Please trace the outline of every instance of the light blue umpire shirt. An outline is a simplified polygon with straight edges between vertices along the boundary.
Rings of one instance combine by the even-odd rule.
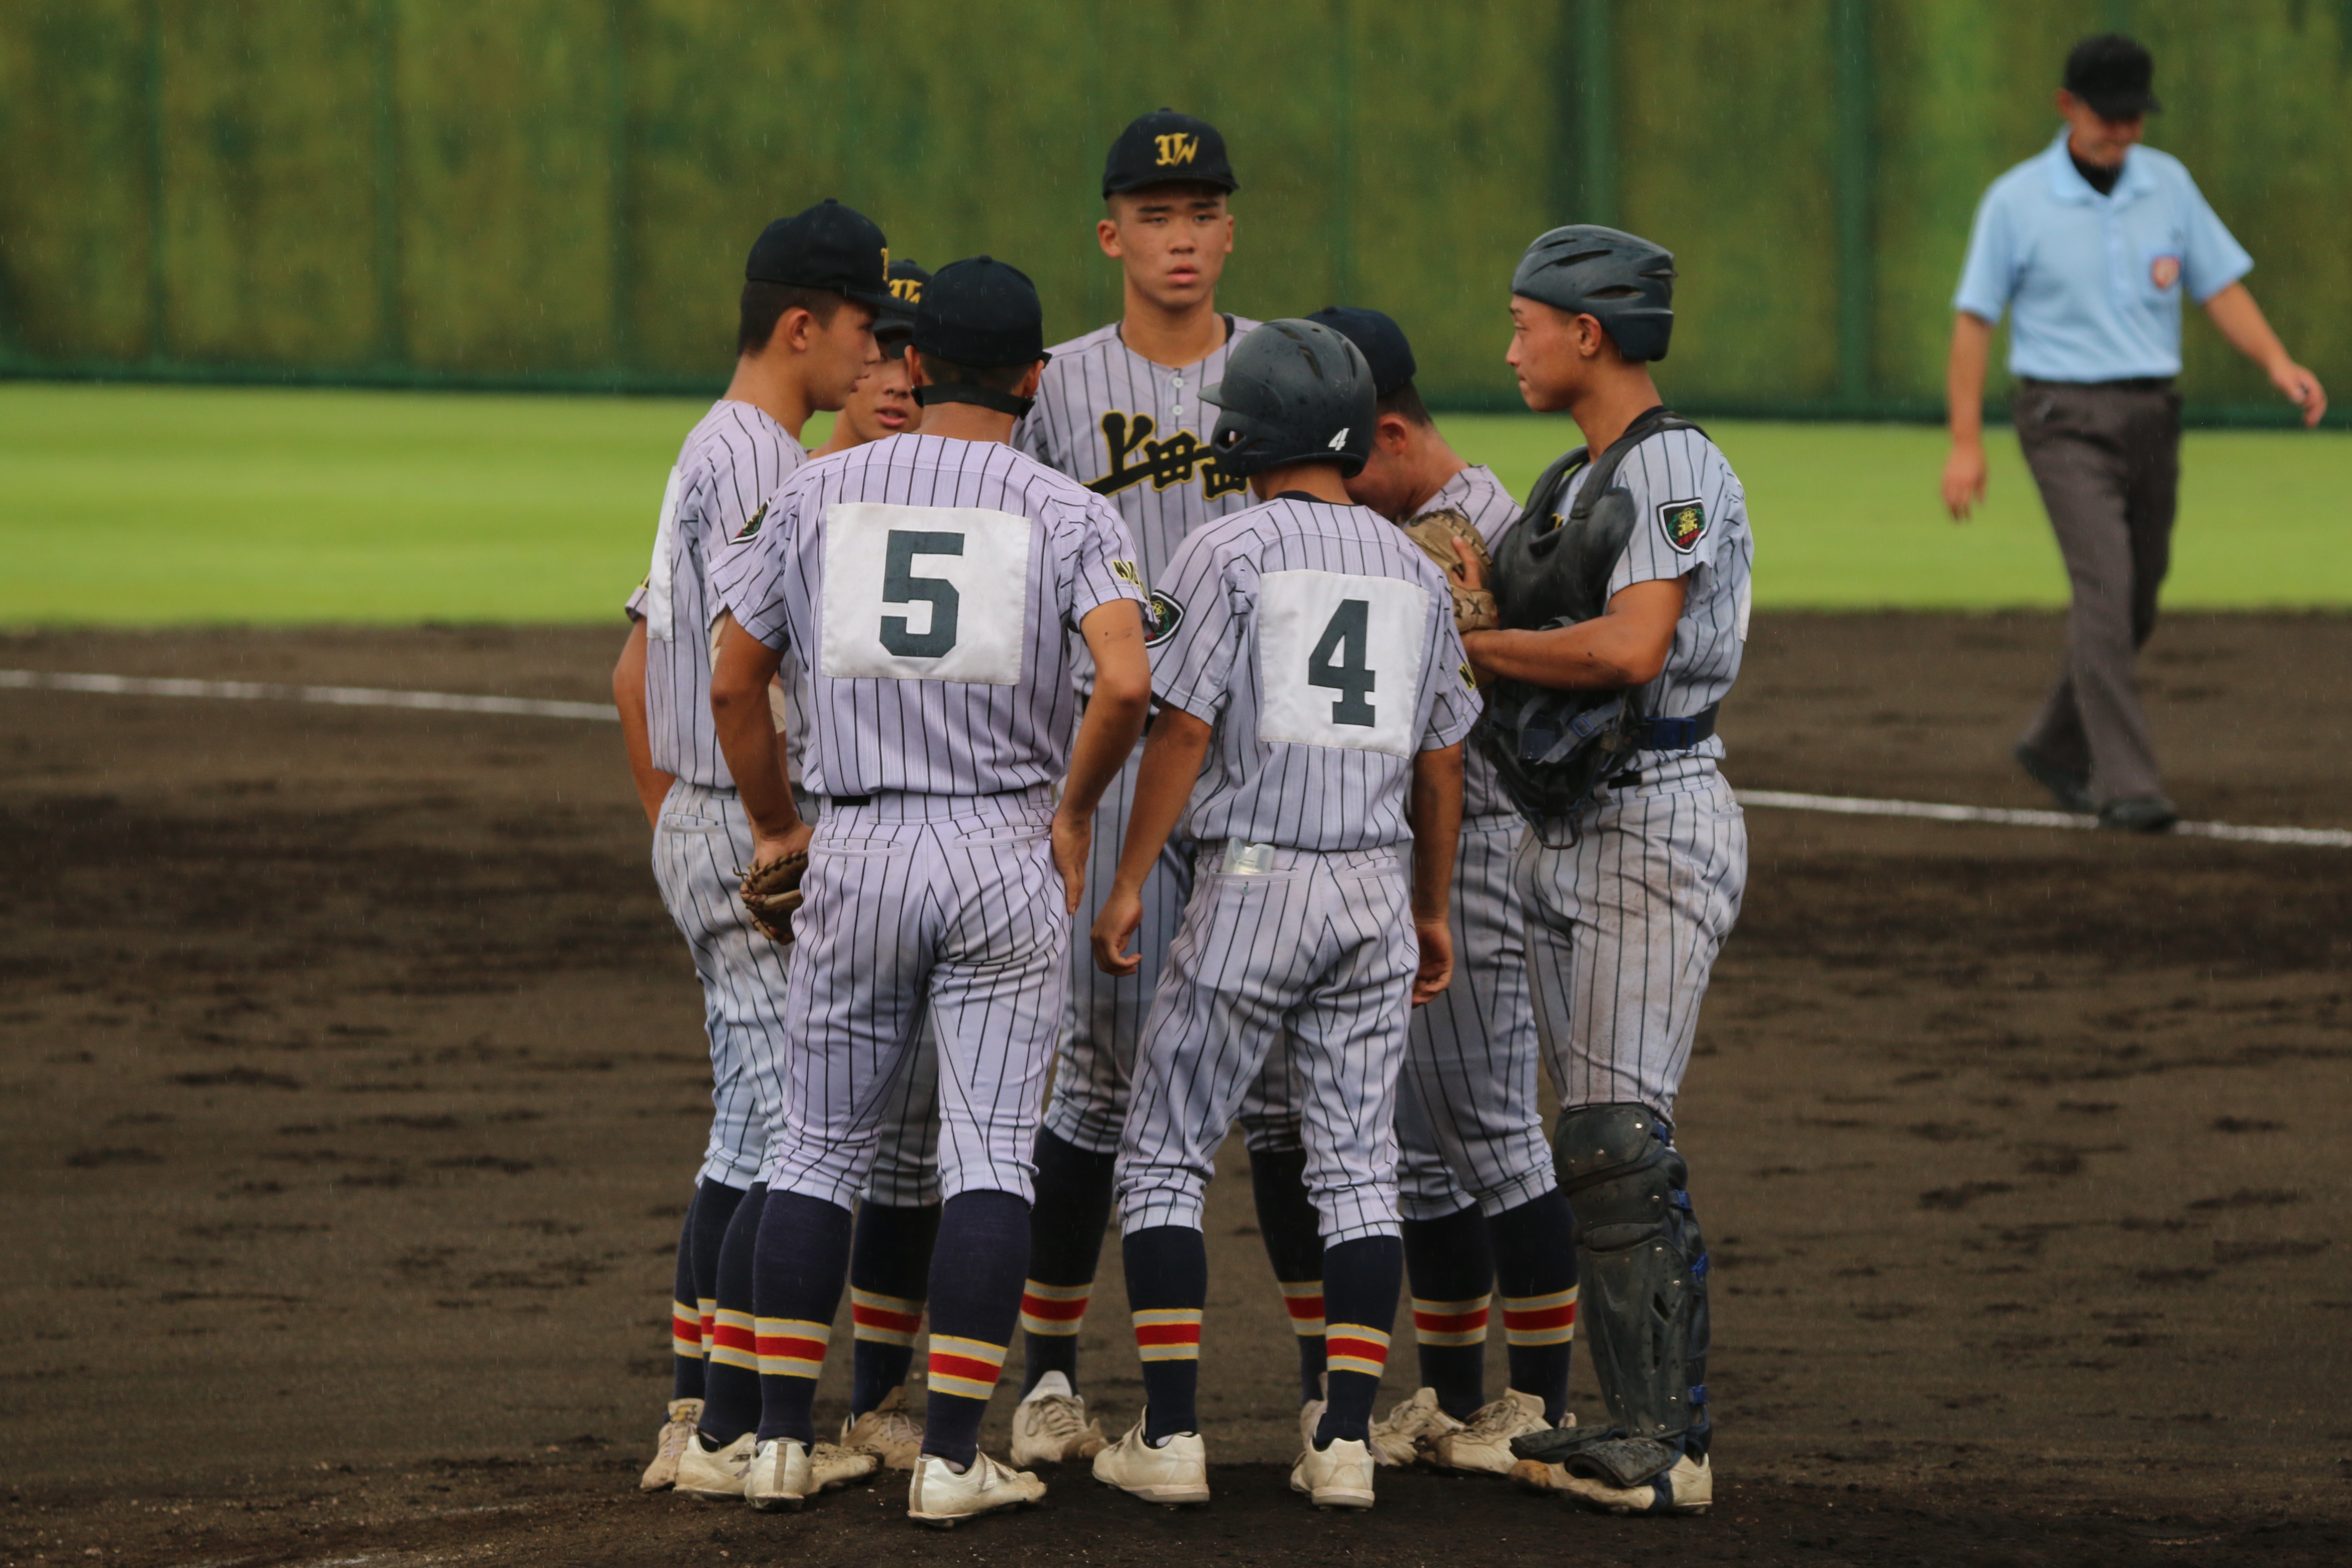
[[[2180,368],[2180,329],[2183,290],[2202,303],[2252,269],[2252,259],[2224,227],[2179,160],[2142,145],[2131,149],[2112,195],[2101,195],[2074,166],[2063,129],[2044,153],[2010,170],[1992,184],[1978,208],[1954,308],[1996,323],[2014,306],[2009,367],[2018,376],[2059,382],[2089,383],[2176,375]]]

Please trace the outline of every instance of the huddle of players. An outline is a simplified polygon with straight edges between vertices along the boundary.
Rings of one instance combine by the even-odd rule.
[[[1098,242],[1125,275],[1122,320],[1047,352],[1028,279],[985,256],[928,273],[887,258],[878,228],[832,201],[769,226],[749,258],[735,381],[682,447],[614,685],[664,893],[703,981],[717,1116],[677,1253],[674,1396],[645,1486],[782,1509],[881,1467],[909,1470],[909,1515],[937,1525],[1043,1497],[1031,1466],[1089,1458],[1097,1479],[1162,1504],[1209,1499],[1195,1394],[1206,1272],[1202,1196],[1228,1128],[1243,1125],[1262,1235],[1298,1338],[1302,1450],[1291,1483],[1319,1507],[1370,1507],[1382,1463],[1489,1470],[1614,1511],[1690,1512],[1708,1506],[1706,1266],[1670,1120],[1712,959],[1737,914],[1747,849],[1712,725],[1745,641],[1750,546],[1738,482],[1704,435],[1662,413],[1647,370],[1671,329],[1671,257],[1633,237],[1586,226],[1541,236],[1514,276],[1512,363],[1530,407],[1570,412],[1595,448],[1545,476],[1493,630],[1480,552],[1442,572],[1398,524],[1444,512],[1496,551],[1521,512],[1493,475],[1455,457],[1420,403],[1405,335],[1380,312],[1334,309],[1263,326],[1214,310],[1237,184],[1213,127],[1163,110],[1122,132],[1108,158]],[[1117,1443],[1086,1415],[1075,1353],[1114,1198],[1147,1408]],[[1537,773],[1613,714],[1608,773],[1558,813],[1510,793],[1475,743],[1482,680]],[[789,948],[761,935],[734,895],[741,869],[805,850],[810,862]],[[819,1442],[810,1410],[845,1279],[853,1291],[853,1394],[838,1442]],[[1007,1466],[977,1450],[977,1431],[1018,1321],[1027,1368]],[[1423,1388],[1373,1421],[1402,1276],[1409,1273]],[[1594,1368],[1614,1425],[1580,1430],[1566,1407],[1580,1252]],[[1484,1344],[1500,1291],[1509,1388],[1486,1401]],[[923,1418],[903,1405],[914,1341],[932,1321]],[[1539,1056],[1565,1107],[1550,1146],[1536,1109]],[[813,410],[841,410],[826,447],[803,458],[796,434]]]

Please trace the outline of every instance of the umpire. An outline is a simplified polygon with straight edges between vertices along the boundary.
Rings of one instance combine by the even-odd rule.
[[[1991,332],[2005,310],[2013,309],[2010,366],[2017,380],[2012,417],[2065,561],[2073,593],[2063,674],[2014,752],[2019,763],[2069,811],[2097,815],[2102,827],[2158,833],[2173,825],[2132,666],[2151,631],[2168,560],[2178,485],[2181,301],[2184,289],[2315,426],[2327,405],[2318,378],[2290,358],[2241,279],[2252,265],[2177,159],[2140,145],[2147,113],[2159,111],[2149,50],[2130,37],[2105,33],[2081,40],[2070,53],[2055,105],[2066,126],[2043,153],[2001,175],[1979,205],[1958,290],[1948,377],[1952,448],[1943,478],[1943,501],[1962,521],[1986,489],[1980,411]]]

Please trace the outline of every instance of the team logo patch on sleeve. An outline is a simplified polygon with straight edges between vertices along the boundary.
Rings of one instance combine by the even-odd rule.
[[[1703,501],[1693,500],[1668,502],[1659,508],[1658,512],[1662,532],[1671,547],[1680,553],[1688,554],[1695,549],[1707,530],[1708,524]]]
[[[1180,626],[1184,615],[1183,605],[1164,591],[1152,590],[1147,606],[1146,647],[1159,647],[1172,637]]]
[[[1110,569],[1114,575],[1139,589],[1143,589],[1146,585],[1139,566],[1134,561],[1126,559],[1114,559],[1109,562]]]
[[[752,539],[759,533],[768,511],[768,504],[763,502],[733,538],[733,542],[739,542]]]

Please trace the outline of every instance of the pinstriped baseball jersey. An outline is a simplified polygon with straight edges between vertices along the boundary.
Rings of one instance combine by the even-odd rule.
[[[1233,838],[1317,851],[1349,851],[1403,842],[1411,834],[1404,813],[1414,754],[1460,742],[1479,713],[1446,591],[1435,567],[1400,531],[1365,508],[1284,495],[1195,531],[1181,545],[1155,599],[1155,697],[1216,728],[1188,814],[1188,834],[1197,841]]]
[[[856,796],[884,791],[981,796],[1055,783],[1065,771],[1078,706],[1070,678],[1071,635],[1089,612],[1116,599],[1142,603],[1141,579],[1123,522],[1103,500],[1005,445],[905,433],[808,464],[772,497],[765,521],[731,538],[712,572],[715,594],[752,637],[801,657],[806,679],[809,728],[804,784],[815,795]]]
[[[1607,586],[1610,595],[1640,582],[1688,576],[1685,602],[1664,671],[1643,689],[1647,713],[1656,717],[1693,717],[1728,693],[1738,671],[1749,616],[1753,550],[1742,485],[1718,448],[1697,430],[1670,430],[1653,436],[1627,452],[1615,480],[1634,500],[1637,522]],[[1721,758],[1726,752],[1718,734],[1675,757]],[[1558,504],[1564,514],[1590,475],[1589,467],[1571,478]],[[1664,760],[1659,753],[1643,752],[1636,764],[1646,771]]]
[[[722,542],[740,532],[781,484],[806,460],[800,444],[763,411],[744,402],[721,399],[689,431],[667,481],[648,575],[625,603],[629,614],[646,622],[647,631],[646,695],[651,760],[656,768],[705,787],[729,788],[733,783],[718,742],[709,699],[711,674],[708,628],[719,611],[708,590],[708,570]]]
[[[1474,464],[1454,475],[1427,501],[1414,518],[1447,509],[1459,511],[1466,517],[1491,552],[1519,514],[1520,507],[1488,468]],[[1510,802],[1501,790],[1494,765],[1478,747],[1465,748],[1464,819],[1513,810]]]

